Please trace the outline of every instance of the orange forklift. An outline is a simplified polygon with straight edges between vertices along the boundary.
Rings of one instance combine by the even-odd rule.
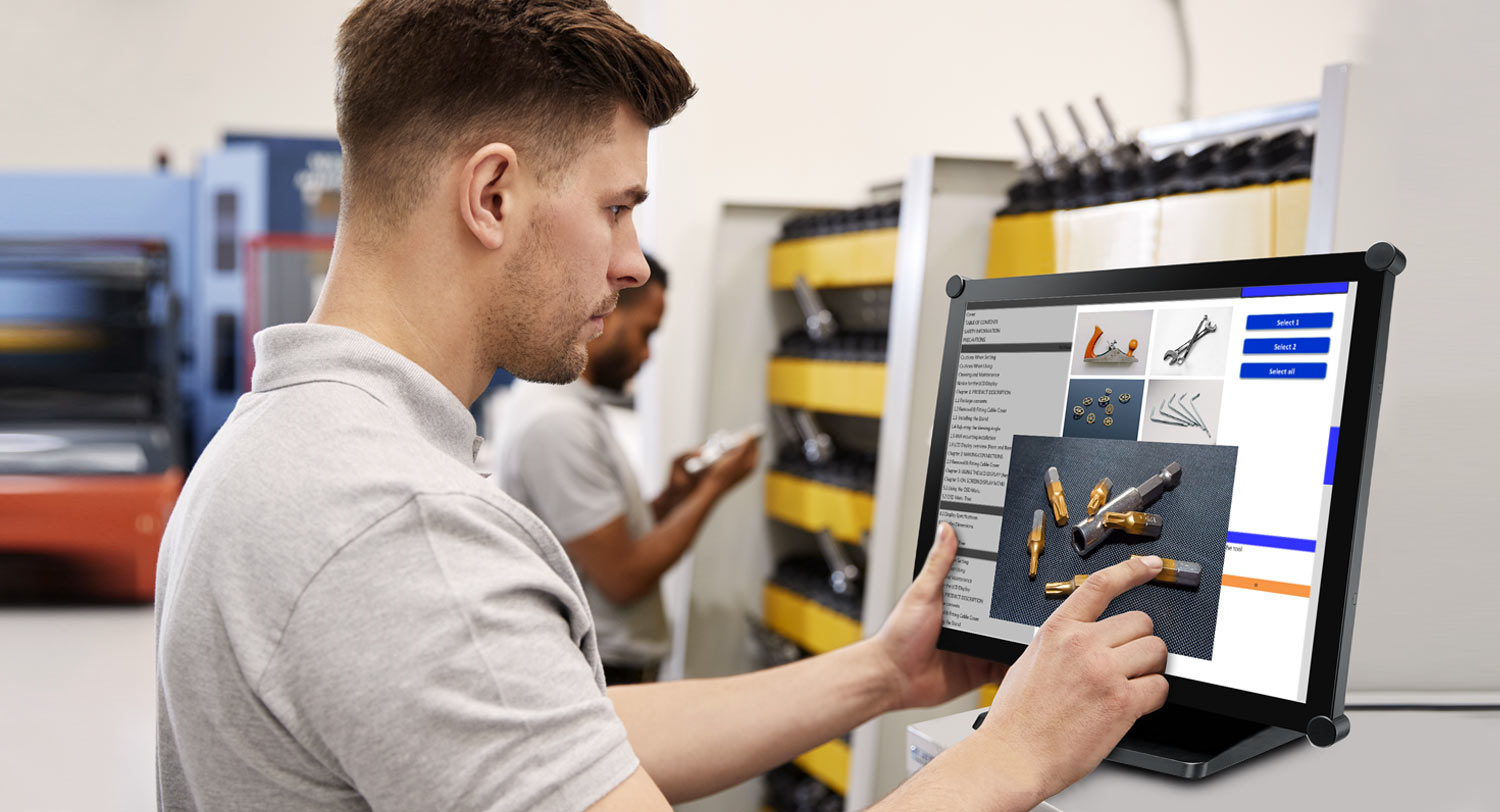
[[[156,556],[165,524],[184,479],[178,376],[177,300],[171,289],[166,245],[160,241],[106,240],[0,240],[0,591],[9,600],[149,601],[153,598]]]

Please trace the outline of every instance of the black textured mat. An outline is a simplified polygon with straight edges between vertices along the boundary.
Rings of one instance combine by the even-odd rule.
[[[1015,436],[1013,446],[990,616],[1035,626],[1043,623],[1063,600],[1044,597],[1044,582],[1067,580],[1079,573],[1092,573],[1139,553],[1202,563],[1202,583],[1197,592],[1155,583],[1141,585],[1112,602],[1104,616],[1140,609],[1148,613],[1171,653],[1203,659],[1212,659],[1229,512],[1237,460],[1238,447],[1028,436]],[[1085,560],[1074,551],[1070,526],[1085,518],[1089,493],[1104,475],[1113,480],[1112,496],[1138,485],[1174,460],[1183,468],[1182,483],[1145,510],[1163,517],[1164,531],[1158,540],[1141,539],[1116,531]],[[1046,540],[1036,581],[1028,580],[1026,543],[1035,509],[1046,510]],[[1048,466],[1057,466],[1070,514],[1067,528],[1054,526],[1043,479]]]

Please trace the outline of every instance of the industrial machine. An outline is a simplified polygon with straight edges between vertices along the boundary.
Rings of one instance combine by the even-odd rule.
[[[12,566],[6,568],[21,597],[44,598],[57,591],[107,599],[149,599],[153,593],[157,546],[183,480],[177,379],[177,301],[171,291],[167,246],[158,240],[0,240],[0,516],[0,549],[12,555]]]
[[[250,385],[254,364],[253,335],[264,327],[306,319],[313,309],[329,264],[338,212],[342,157],[336,139],[269,137],[229,134],[222,149],[204,157],[196,183],[192,299],[185,326],[192,367],[184,382],[190,409],[189,459],[195,459]]]
[[[265,326],[308,318],[326,273],[337,219],[342,156],[336,140],[229,135],[223,148],[205,157],[195,178],[162,173],[13,173],[0,182],[0,517],[0,599],[148,600],[153,596],[156,549],[186,473],[251,383],[254,333]]]

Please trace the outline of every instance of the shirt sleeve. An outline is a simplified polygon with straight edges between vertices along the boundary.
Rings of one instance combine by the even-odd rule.
[[[586,605],[530,542],[504,530],[503,511],[472,496],[416,497],[336,555],[301,595],[276,652],[258,683],[261,698],[289,734],[353,787],[374,810],[449,809],[578,812],[597,802],[639,766],[591,660],[594,642]]]
[[[627,513],[628,500],[621,482],[611,466],[611,456],[605,439],[599,432],[608,430],[606,425],[572,409],[563,409],[537,417],[508,452],[516,455],[506,466],[519,481],[526,505],[565,543],[586,535]]]

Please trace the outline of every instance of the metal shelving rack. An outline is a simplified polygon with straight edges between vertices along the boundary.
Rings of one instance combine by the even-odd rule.
[[[911,580],[938,375],[947,305],[942,285],[950,275],[981,276],[991,259],[997,212],[1020,173],[1015,162],[929,155],[915,157],[900,185],[901,206],[890,291],[888,335],[875,447],[878,453],[864,549],[866,560],[859,624],[861,637],[874,634]],[[767,260],[785,219],[808,206],[730,205],[722,211],[714,258],[714,320],[716,327],[706,416],[714,427],[766,422],[765,406],[775,375],[759,374],[777,347],[780,327],[797,321],[789,297],[766,293]],[[858,515],[849,527],[865,527],[864,506],[846,505],[842,513],[805,513],[802,530],[766,518],[763,504],[719,512],[705,534],[715,541],[695,552],[693,601],[687,657],[689,677],[733,673],[753,668],[745,634],[724,634],[748,613],[759,618],[782,611],[775,601],[767,603],[764,585],[790,533],[800,534],[805,549],[809,528]],[[1311,177],[1289,191],[1302,202],[1281,209],[1288,234],[1307,235],[1304,241],[1281,240],[1286,254],[1329,250],[1348,66],[1332,66],[1325,72],[1324,91],[1319,101],[1145,131],[1140,136],[1146,150],[1302,125],[1316,112],[1318,133]],[[977,697],[971,694],[941,708],[890,714],[862,726],[849,737],[845,809],[860,809],[878,800],[905,778],[904,731],[907,724],[974,707]],[[1055,212],[1026,214],[1033,238],[1047,237],[1015,261],[1035,273],[1074,269],[1059,263]],[[1157,232],[1134,241],[1142,255],[1116,259],[1115,267],[1168,261],[1157,256]],[[759,802],[756,788],[726,794],[722,803],[705,802],[692,809],[742,809]],[[760,482],[780,505],[785,498],[774,473]],[[1077,254],[1078,267],[1108,267],[1111,263]],[[814,647],[849,641],[853,636],[846,623],[841,635]],[[1098,207],[1152,207],[1162,199]],[[1263,218],[1268,229],[1277,220],[1274,208]],[[1278,236],[1268,233],[1261,242],[1275,246]],[[1079,208],[1081,220],[1097,212]]]
[[[910,581],[922,492],[908,472],[925,470],[936,384],[936,365],[923,362],[940,352],[945,279],[955,273],[973,275],[983,268],[990,219],[1017,173],[1013,162],[932,156],[915,159],[900,184],[886,187],[877,203],[901,194],[900,215],[894,228],[803,241],[815,259],[880,255],[891,258],[885,276],[856,261],[844,275],[817,270],[805,275],[822,283],[818,291],[851,329],[887,329],[885,363],[833,360],[796,364],[776,355],[784,333],[803,322],[781,262],[772,262],[772,254],[799,247],[778,240],[785,220],[814,206],[730,205],[722,213],[715,249],[713,346],[707,415],[714,427],[770,422],[769,402],[818,408],[817,421],[843,446],[876,452],[872,486],[850,489],[776,470],[760,473],[763,504],[731,506],[715,514],[704,534],[714,542],[696,549],[686,664],[688,677],[727,674],[755,668],[747,631],[727,634],[747,613],[814,654],[875,633]],[[886,747],[885,737],[899,737],[913,714],[892,714],[802,756],[796,763],[845,796],[845,809],[863,808],[898,783],[905,770],[898,750]],[[844,546],[859,545],[864,557],[862,597],[844,612],[768,580],[782,558],[799,553],[816,555],[815,530],[825,529]],[[758,789],[746,786],[692,809],[742,809],[759,802]],[[971,696],[955,701],[953,708],[974,706]],[[817,261],[804,267],[838,267]]]
[[[764,589],[762,618],[767,628],[814,655],[858,641],[862,637],[860,595],[865,547],[874,512],[873,469],[886,383],[885,349],[898,240],[899,199],[857,208],[789,217],[768,252],[768,280],[774,307],[786,315],[788,299],[796,303],[767,368],[767,397],[778,426],[775,457],[764,490],[768,528],[783,559]],[[840,737],[795,758],[795,765],[842,797],[847,792],[851,758],[849,743]],[[805,556],[808,534],[820,556]]]

